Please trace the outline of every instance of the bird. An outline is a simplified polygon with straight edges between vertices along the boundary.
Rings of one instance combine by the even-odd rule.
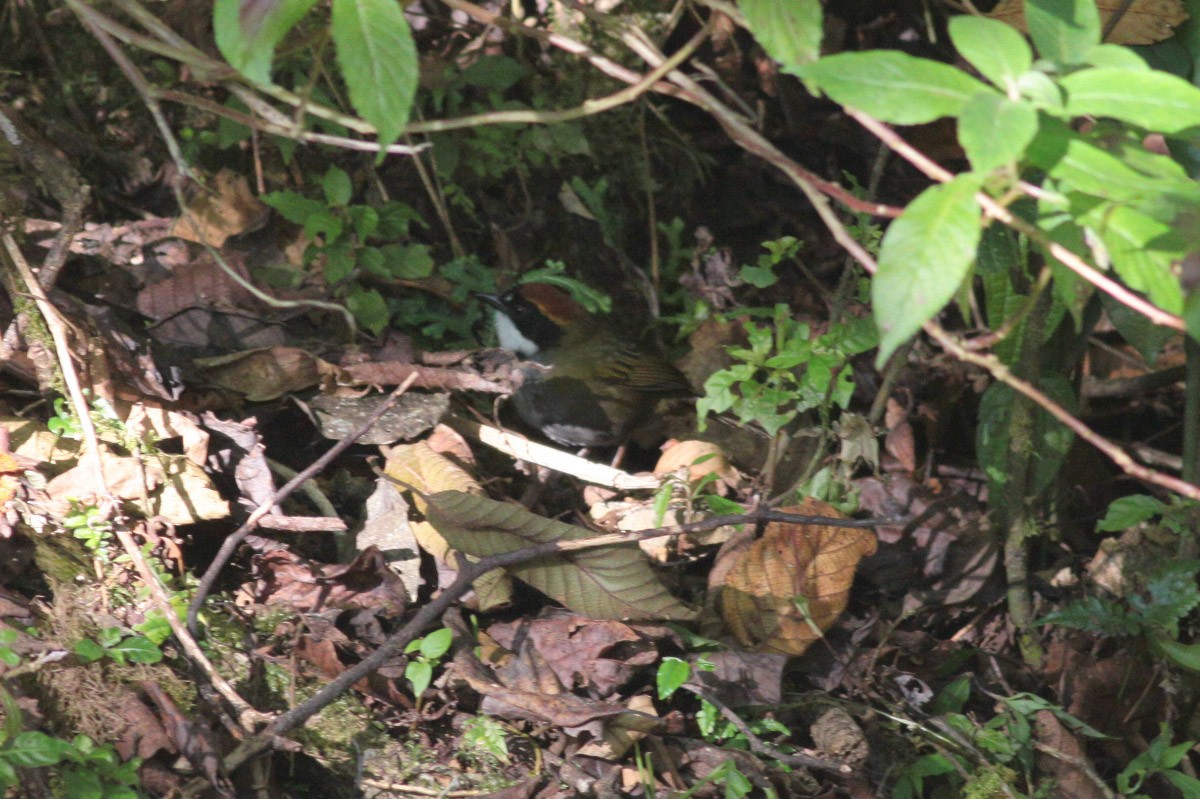
[[[697,396],[687,378],[663,356],[644,344],[625,318],[590,314],[563,289],[546,283],[530,282],[521,284],[502,295],[479,293],[475,297],[495,309],[494,326],[500,346],[522,357],[518,371],[522,379],[512,398],[517,413],[526,423],[559,444],[570,447],[604,447],[624,444],[631,432],[653,417],[654,405],[661,399]]]

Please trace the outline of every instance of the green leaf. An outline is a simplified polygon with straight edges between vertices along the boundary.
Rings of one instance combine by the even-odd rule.
[[[778,277],[770,265],[760,265],[756,266],[748,265],[742,265],[739,272],[739,278],[743,281],[757,288],[766,288],[778,282]]]
[[[1114,601],[1094,596],[1090,596],[1081,600],[1069,603],[1037,620],[1036,625],[1050,624],[1088,631],[1097,634],[1121,637],[1139,635],[1144,629],[1139,619],[1130,614],[1128,610]]]
[[[260,197],[263,202],[274,209],[288,221],[297,224],[303,225],[310,216],[325,211],[326,205],[291,191],[280,191],[265,194]]]
[[[1059,64],[1071,65],[1081,63],[1100,42],[1101,31],[1099,14],[1094,0],[1025,0],[1025,15],[1030,35],[1039,54]]]
[[[1032,52],[1024,37],[1012,27],[1000,21],[971,15],[960,15],[952,18],[949,23],[949,35],[958,52],[987,79],[1003,90],[1015,85],[1020,76],[1030,69],[1032,62]]]
[[[1182,313],[1184,302],[1181,284],[1174,271],[1174,263],[1186,253],[1187,245],[1173,227],[1128,207],[1118,206],[1092,215],[1104,221],[1096,225],[1116,271],[1127,285],[1136,290],[1145,293],[1154,304],[1171,313]]]
[[[379,292],[373,289],[363,289],[359,287],[353,287],[346,295],[346,305],[358,323],[374,335],[378,335],[387,325],[390,319],[390,315],[387,302]]]
[[[89,638],[83,638],[74,645],[73,649],[76,655],[88,662],[92,662],[103,658],[107,651],[99,644],[95,641]]]
[[[1130,71],[1126,69],[1107,67],[1082,70],[1062,78],[1060,84],[1067,94],[1066,111],[1073,116],[1087,115],[1114,118],[1141,128],[1171,134],[1177,134],[1200,125],[1200,89],[1180,78],[1160,71]]]
[[[689,663],[676,657],[664,657],[658,669],[656,676],[656,683],[657,693],[660,700],[665,700],[671,697],[677,689],[685,683],[691,674],[691,667]]]
[[[429,663],[422,661],[413,661],[408,664],[405,669],[405,676],[410,682],[413,688],[413,693],[415,698],[420,698],[429,685],[432,679],[432,667]]]
[[[344,206],[349,203],[352,193],[352,183],[348,174],[343,170],[331,165],[323,177],[322,186],[327,203],[334,206]]]
[[[958,119],[958,137],[974,169],[980,172],[988,172],[996,168],[1019,160],[1038,131],[1037,113],[1031,105],[995,95],[979,94],[966,103]]]
[[[429,277],[432,273],[435,265],[427,245],[421,244],[402,245],[398,244],[390,244],[381,248],[384,259],[384,265],[389,276],[398,279],[414,280]]]
[[[271,84],[270,67],[276,45],[315,4],[316,0],[275,0],[271,2],[244,3],[239,0],[217,0],[214,9],[213,28],[218,49],[229,63],[252,81],[263,84]]]
[[[1148,71],[1150,67],[1143,58],[1134,51],[1124,46],[1112,44],[1102,44],[1090,51],[1085,62],[1090,66],[1122,69],[1128,71]]]
[[[1148,637],[1152,649],[1178,666],[1193,672],[1200,673],[1200,643],[1185,644],[1164,635],[1154,635]]]
[[[1130,497],[1112,500],[1108,510],[1095,528],[1102,533],[1122,533],[1134,525],[1155,517],[1162,513],[1166,508],[1162,501],[1144,494],[1135,494]]]
[[[896,51],[845,52],[823,58],[800,69],[797,73],[840,104],[852,107],[885,121],[904,125],[926,123],[942,117],[957,115],[969,99],[977,93],[994,91],[986,85],[958,69],[939,62],[915,57]]]
[[[507,56],[493,55],[478,59],[462,72],[459,78],[464,84],[502,92],[514,85],[527,73],[527,69],[519,62]]]
[[[1167,770],[1160,773],[1163,778],[1177,788],[1185,799],[1200,799],[1200,780],[1176,770]],[[1191,748],[1192,744],[1188,742],[1185,750]]]
[[[25,731],[16,737],[3,751],[4,758],[16,766],[33,768],[54,765],[62,761],[71,745],[68,741],[52,737],[37,731]]]
[[[337,57],[354,109],[377,129],[379,143],[386,146],[396,141],[408,120],[418,80],[418,58],[415,44],[400,5],[393,0],[333,0],[331,29],[337,52]]]
[[[820,47],[823,36],[823,15],[820,0],[741,0],[738,6],[755,38],[772,58],[779,62],[786,72],[794,72],[797,67],[814,61],[820,56]]]
[[[931,187],[918,196],[890,226],[882,242],[878,271],[872,282],[872,300],[880,335],[879,365],[884,363],[900,344],[912,336],[951,300],[971,268],[981,233],[980,210],[974,196],[979,187],[979,178],[969,175],[961,175],[948,183]]]
[[[156,663],[163,659],[163,654],[160,648],[144,636],[130,636],[118,642],[110,649],[110,653],[120,652],[132,662],[145,664]]]
[[[422,655],[431,660],[436,661],[446,654],[453,642],[453,631],[448,628],[441,628],[425,636],[422,640],[419,650]]]

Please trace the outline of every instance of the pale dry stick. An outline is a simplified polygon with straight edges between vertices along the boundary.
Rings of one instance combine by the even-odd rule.
[[[660,487],[662,480],[653,475],[634,475],[624,471],[590,461],[573,454],[529,440],[523,436],[459,417],[452,417],[450,421],[451,426],[491,447],[511,456],[594,484],[622,490],[655,490]]]
[[[1048,251],[1057,260],[1081,277],[1123,304],[1139,312],[1156,324],[1183,332],[1187,328],[1182,318],[1161,309],[1102,273],[1079,256],[1065,247],[1051,240],[1040,230],[1017,216],[982,190],[974,197],[988,215],[1024,235]],[[918,169],[932,179],[943,182],[953,179],[954,175],[908,143],[884,123],[862,112],[846,107],[844,111]]]
[[[189,661],[199,670],[218,693],[223,697],[235,714],[238,722],[245,732],[252,732],[270,721],[270,717],[253,708],[220,674],[197,643],[172,606],[166,590],[146,561],[140,548],[127,528],[121,524],[115,524],[113,530],[135,567],[143,583],[149,588],[153,604],[166,619]]]
[[[418,374],[414,372],[353,431],[283,486],[251,513],[245,522],[233,533],[228,536],[199,582],[194,596],[188,608],[187,621],[189,630],[197,635],[199,628],[199,612],[224,566],[242,542],[256,527],[261,519],[272,511],[274,506],[319,472],[369,430],[391,408],[416,380]]]

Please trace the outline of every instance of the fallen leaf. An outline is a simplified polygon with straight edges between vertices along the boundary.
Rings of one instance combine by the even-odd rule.
[[[739,643],[755,650],[800,655],[828,629],[845,608],[858,561],[876,550],[876,538],[871,531],[853,528],[776,523],[769,523],[762,538],[754,542],[742,552],[721,585],[718,601],[723,617]],[[802,505],[784,508],[789,513],[841,517],[834,507],[807,498]]]

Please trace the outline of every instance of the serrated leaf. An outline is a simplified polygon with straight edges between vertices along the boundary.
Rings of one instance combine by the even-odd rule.
[[[823,34],[823,9],[819,0],[741,0],[738,6],[755,38],[772,58],[779,62],[785,71],[794,72],[797,67],[814,61],[818,58]]]
[[[217,0],[214,7],[213,28],[217,46],[228,63],[253,81],[264,84],[271,84],[270,67],[276,45],[315,4],[316,0],[279,0],[252,2],[237,0]]]
[[[975,96],[964,106],[958,120],[958,137],[974,169],[980,172],[987,172],[1020,159],[1026,148],[1036,135],[1038,128],[1037,113],[1032,106],[995,95],[981,94]]]
[[[1142,494],[1135,494],[1130,497],[1112,500],[1108,511],[1096,526],[1100,533],[1122,533],[1134,525],[1143,522],[1148,518],[1156,517],[1167,508],[1161,500]]]
[[[991,88],[962,71],[943,63],[915,57],[896,51],[845,52],[823,58],[798,70],[797,74],[817,87],[835,101],[891,123],[907,125],[925,123],[945,116],[956,116],[969,99],[980,92],[993,92]]]
[[[414,41],[400,5],[393,0],[332,0],[331,33],[336,46],[338,60],[354,109],[377,129],[379,144],[387,146],[395,142],[408,120],[418,80],[418,57]]]
[[[1042,617],[1035,624],[1050,624],[1084,630],[1099,634],[1113,636],[1131,636],[1140,634],[1143,628],[1139,620],[1128,613],[1127,609],[1115,602],[1094,596],[1090,596],[1081,600],[1070,603]]]
[[[697,613],[670,594],[654,572],[647,558],[636,544],[608,546],[547,557],[511,567],[509,573],[572,610],[597,619],[693,619]],[[569,541],[593,536],[592,532],[584,528],[537,516],[521,507],[458,491],[444,491],[427,496],[427,518],[452,547],[480,558],[524,548],[549,541]]]
[[[1114,118],[1138,127],[1168,134],[1176,134],[1200,125],[1200,89],[1180,78],[1164,72],[1152,70],[1143,71],[1106,67],[1081,70],[1063,78],[1059,83],[1067,93],[1066,110],[1072,116],[1088,115]]]
[[[18,735],[3,751],[4,759],[17,766],[31,768],[44,767],[54,765],[62,761],[71,745],[68,741],[52,737],[38,731],[25,731]]]
[[[949,21],[949,35],[958,52],[987,79],[1002,89],[1015,85],[1020,76],[1029,70],[1032,64],[1032,51],[1024,37],[1010,26],[998,21],[969,15],[959,15]]]
[[[1025,0],[1025,16],[1029,32],[1040,56],[1062,64],[1077,64],[1082,62],[1094,47],[1099,44],[1101,31],[1099,15],[1094,0]]]
[[[347,294],[345,302],[347,307],[353,315],[358,324],[375,335],[379,335],[389,322],[390,314],[387,303],[383,296],[376,289],[365,289],[355,286]]]
[[[880,335],[880,349],[877,362],[881,364],[905,341],[913,335],[951,300],[971,268],[981,233],[980,209],[974,197],[980,185],[977,176],[961,175],[950,182],[928,188],[907,207],[902,215],[891,224],[883,239],[879,260],[879,269],[872,282],[872,300]]]

